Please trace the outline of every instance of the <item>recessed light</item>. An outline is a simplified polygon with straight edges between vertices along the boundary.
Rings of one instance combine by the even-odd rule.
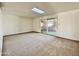
[[[37,13],[41,14],[46,13],[42,10],[37,8],[34,8],[31,10]]]

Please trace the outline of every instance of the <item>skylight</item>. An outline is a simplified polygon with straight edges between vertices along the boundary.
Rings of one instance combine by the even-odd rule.
[[[44,11],[37,8],[33,8],[32,11],[37,12],[35,13],[43,14],[44,12]]]

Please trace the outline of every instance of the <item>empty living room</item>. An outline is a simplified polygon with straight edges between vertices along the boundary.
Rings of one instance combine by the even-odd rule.
[[[0,2],[0,56],[79,56],[79,26],[79,2]]]

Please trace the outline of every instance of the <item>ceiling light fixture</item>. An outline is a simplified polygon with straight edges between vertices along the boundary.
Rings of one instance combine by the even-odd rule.
[[[41,14],[46,13],[44,11],[37,8],[34,8],[31,10],[37,13]]]

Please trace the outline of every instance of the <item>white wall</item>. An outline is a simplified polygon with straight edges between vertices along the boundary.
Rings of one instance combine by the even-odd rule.
[[[2,28],[2,17],[1,8],[0,11],[0,57],[2,53],[2,49],[3,39]]]
[[[57,33],[56,36],[59,36],[64,38],[73,39],[73,40],[78,40],[79,41],[79,26],[78,25],[79,25],[79,10],[72,10],[72,11],[62,12],[55,15],[58,16],[58,30],[57,30]],[[35,31],[40,32],[41,30],[40,30],[40,25],[39,24],[41,23],[39,22],[41,19],[50,18],[50,17],[55,17],[53,15],[49,15],[49,16],[44,16],[45,17],[37,18],[33,20],[34,21],[34,29]],[[37,24],[36,23],[37,23]],[[36,25],[35,24],[36,24]]]
[[[17,16],[9,14],[5,14],[4,12],[3,17],[3,35],[7,35],[19,33],[27,32],[32,31],[32,20],[28,18]]]
[[[40,32],[41,32],[40,22],[40,18],[36,18],[34,19],[33,20],[33,31]]]
[[[59,22],[58,27],[58,34],[59,36],[71,39],[78,40],[79,42],[79,25],[78,27],[79,23],[79,10],[72,10],[74,11],[63,12],[58,14],[58,24]]]

